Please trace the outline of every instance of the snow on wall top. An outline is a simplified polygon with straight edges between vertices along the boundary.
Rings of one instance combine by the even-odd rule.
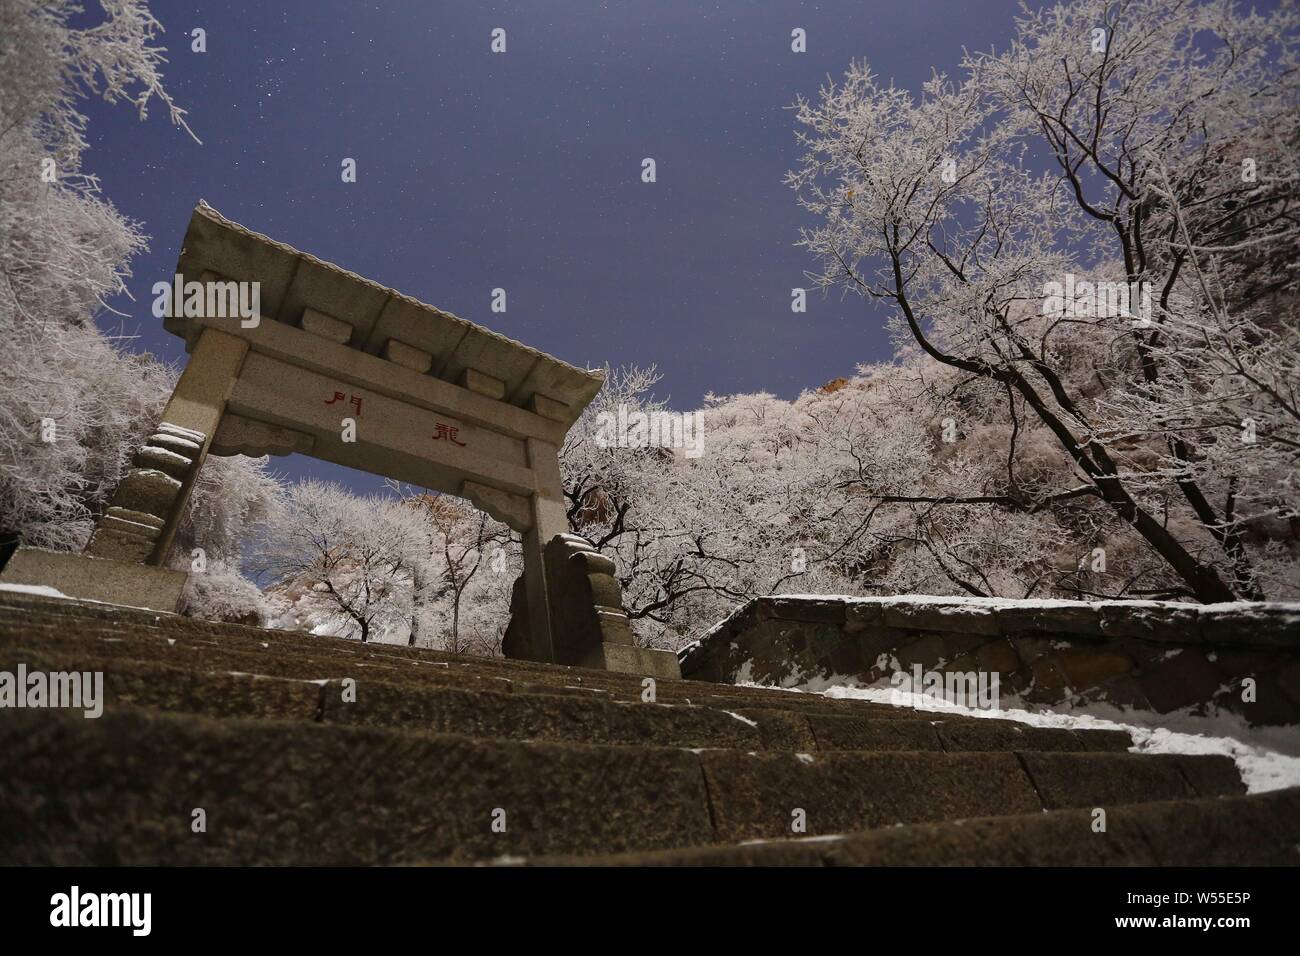
[[[780,594],[751,599],[678,652],[683,663],[705,653],[718,642],[731,640],[760,619],[814,620],[834,624],[854,620],[860,625],[936,631],[966,631],[974,633],[1042,633],[1101,638],[1126,637],[1159,641],[1201,641],[1253,645],[1284,646],[1300,649],[1300,602],[1231,602],[1205,605],[1155,601],[1076,601],[1061,599],[1021,599],[915,595],[876,597],[810,594]]]

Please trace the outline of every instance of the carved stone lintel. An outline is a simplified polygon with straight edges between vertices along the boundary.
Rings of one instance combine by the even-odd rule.
[[[493,518],[504,523],[514,530],[522,532],[532,527],[532,515],[529,501],[527,498],[474,482],[466,481],[461,484],[460,495]]]
[[[314,443],[314,437],[294,430],[250,419],[228,412],[223,417],[211,444],[210,454],[224,457],[243,454],[253,457],[267,455],[285,455],[293,453],[311,454]]]

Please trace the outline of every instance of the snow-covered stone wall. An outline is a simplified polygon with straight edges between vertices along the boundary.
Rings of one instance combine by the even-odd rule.
[[[860,686],[889,686],[897,672],[976,672],[997,675],[1003,701],[1088,712],[1089,705],[1157,713],[1236,714],[1252,726],[1300,726],[1300,603],[1239,603],[1211,605],[1131,601],[1014,600],[923,596],[864,598],[817,595],[781,595],[750,600],[680,655],[684,677],[723,683],[751,682],[788,687],[848,683]]]

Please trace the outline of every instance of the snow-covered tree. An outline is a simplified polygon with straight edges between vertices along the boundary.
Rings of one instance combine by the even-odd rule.
[[[499,652],[508,616],[509,587],[520,566],[518,538],[508,527],[457,498],[415,489],[394,482],[389,485],[421,521],[422,540],[412,555],[413,594],[409,643],[458,653],[466,651],[492,657]],[[488,610],[488,620],[483,619],[483,610]]]
[[[792,587],[846,589],[850,583],[829,564],[810,565],[805,554],[807,522],[812,503],[826,486],[825,474],[811,444],[799,446],[802,415],[789,404],[765,394],[716,398],[700,413],[704,420],[703,454],[693,458],[680,448],[610,442],[601,422],[611,417],[661,414],[668,410],[650,394],[659,374],[653,369],[607,369],[606,386],[572,429],[561,456],[570,525],[616,562],[626,610],[641,641],[670,648],[703,622],[718,619],[746,598]]]
[[[190,616],[243,623],[265,623],[271,613],[257,586],[243,573],[247,551],[254,550],[284,505],[281,482],[267,471],[267,458],[208,457],[199,474],[173,544],[168,566],[190,572],[182,612]]]
[[[375,639],[405,639],[409,627],[413,585],[413,566],[425,542],[422,516],[413,508],[390,496],[357,497],[335,483],[306,480],[288,488],[283,505],[271,520],[264,542],[264,566],[277,580],[271,596],[285,606],[276,626],[306,626],[315,632],[359,638],[363,642]]]
[[[265,626],[278,610],[255,583],[242,573],[239,567],[220,561],[207,561],[201,571],[192,569],[187,581],[183,598],[185,615],[209,620],[257,626]]]
[[[1010,519],[1088,498],[1102,502],[1159,560],[1126,568],[1142,591],[1209,601],[1262,596],[1266,583],[1280,587],[1279,551],[1294,549],[1295,387],[1295,185],[1297,12],[1292,5],[1262,16],[1228,0],[1076,0],[1019,18],[1016,40],[1006,52],[967,55],[960,82],[936,74],[918,96],[879,81],[865,64],[853,64],[841,83],[796,106],[805,156],[788,180],[819,223],[803,232],[802,243],[822,262],[813,281],[881,301],[891,308],[889,327],[900,346],[958,374],[951,397],[980,406],[1002,401],[1003,436],[1006,475],[992,485],[910,495],[909,505],[993,508]],[[1027,421],[1050,434],[1072,464],[1056,484],[1025,486],[1014,447]],[[1099,302],[1098,281],[1134,290],[1122,303]]]
[[[715,553],[724,537],[720,513],[711,524],[700,522],[693,472],[673,449],[608,442],[605,421],[667,412],[666,407],[649,393],[660,376],[653,368],[606,369],[605,386],[571,429],[560,455],[570,529],[587,537],[616,562],[625,606],[636,632],[647,640],[686,608],[686,599],[712,593],[731,573],[730,557]],[[733,602],[743,596],[736,592],[727,599]]]
[[[817,545],[808,560],[832,563],[854,582],[852,593],[911,593],[1025,596],[1068,593],[1083,597],[1078,563],[1099,543],[1091,520],[1077,520],[1080,500],[1094,520],[1092,498],[1056,499],[1042,493],[1070,475],[1072,463],[1047,430],[1020,414],[1008,422],[1004,401],[962,385],[964,376],[915,356],[896,363],[864,367],[858,376],[804,394],[795,404],[809,416],[828,485],[810,509]]]
[[[171,372],[145,356],[129,356],[97,330],[94,320],[108,298],[124,292],[130,261],[145,245],[138,225],[122,217],[99,192],[98,183],[81,169],[86,121],[77,104],[84,95],[131,102],[143,117],[151,100],[161,101],[175,122],[184,125],[183,112],[165,95],[159,70],[163,52],[153,43],[160,28],[139,0],[105,0],[104,21],[96,26],[76,30],[68,22],[80,9],[76,4],[51,0],[11,0],[0,6],[0,203],[0,381],[0,530],[10,538],[53,548],[76,548],[88,538],[95,516],[121,476],[129,456],[159,410],[171,383]]]
[[[107,299],[125,292],[131,259],[145,248],[140,226],[121,216],[82,168],[87,122],[78,105],[84,96],[131,104],[143,119],[151,102],[160,101],[174,123],[187,131],[183,111],[168,97],[162,82],[163,51],[155,43],[161,29],[140,0],[104,0],[102,22],[83,28],[70,26],[79,5],[55,0],[12,0],[0,6],[0,188],[0,390],[0,534],[32,545],[69,550],[83,547],[134,453],[156,422],[176,379],[176,370],[146,355],[130,354],[125,342],[104,335],[96,324]],[[242,542],[268,515],[278,487],[265,471],[265,460],[211,459],[203,470],[177,536],[171,565],[194,572],[187,597],[187,613],[247,621],[261,616],[256,588],[238,575]]]

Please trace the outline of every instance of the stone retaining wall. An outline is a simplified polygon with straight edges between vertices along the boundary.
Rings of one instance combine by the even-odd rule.
[[[793,595],[753,599],[680,654],[683,676],[689,679],[790,686],[820,679],[888,687],[895,671],[951,671],[997,673],[1003,707],[1013,698],[1026,705],[1068,705],[1084,711],[1094,702],[1164,714],[1179,710],[1203,716],[1225,711],[1242,715],[1251,726],[1300,724],[1300,603],[1239,603],[1203,606],[1168,602],[1017,600],[936,597],[855,598]]]

